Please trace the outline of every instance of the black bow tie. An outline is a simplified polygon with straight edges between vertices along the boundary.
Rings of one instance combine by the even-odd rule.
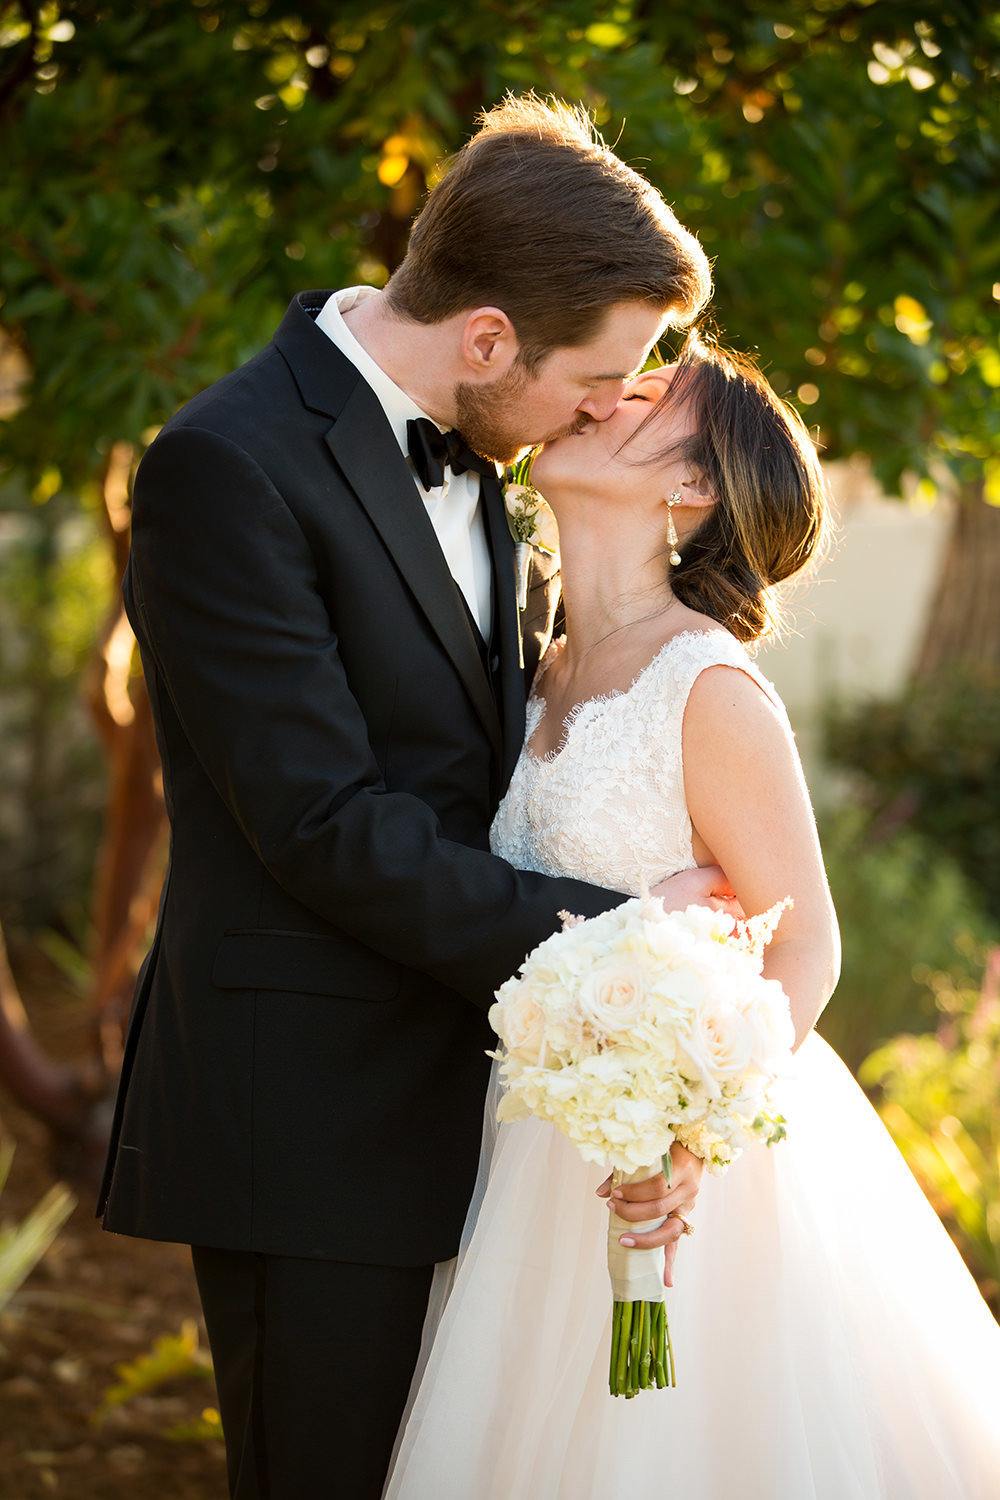
[[[456,476],[470,469],[483,474],[496,473],[495,467],[486,459],[474,452],[456,428],[444,433],[428,418],[407,420],[407,439],[409,454],[420,482],[427,491],[443,485],[445,466],[450,467]]]

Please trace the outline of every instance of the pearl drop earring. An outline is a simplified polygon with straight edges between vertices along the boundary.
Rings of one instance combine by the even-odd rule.
[[[669,561],[672,566],[677,566],[681,563],[682,559],[678,549],[678,538],[673,513],[674,506],[680,503],[683,497],[677,492],[673,492],[667,500],[668,508],[668,524],[667,539],[671,549],[669,556]]]

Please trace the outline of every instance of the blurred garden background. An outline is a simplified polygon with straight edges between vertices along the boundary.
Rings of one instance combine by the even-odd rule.
[[[22,0],[0,4],[0,1211],[0,1497],[221,1496],[221,1442],[191,1274],[183,1249],[111,1239],[94,1225],[91,1206],[130,996],[155,911],[167,843],[148,707],[117,588],[128,544],[130,478],[146,444],[176,407],[266,343],[296,289],[383,283],[404,253],[409,224],[441,162],[466,139],[478,111],[512,88],[583,101],[620,155],[654,181],[714,259],[717,291],[709,317],[735,344],[755,351],[776,387],[796,403],[821,443],[841,526],[835,555],[795,604],[796,633],[762,660],[790,704],[817,804],[844,938],[844,980],[819,1027],[858,1073],[995,1310],[1000,1310],[1000,111],[1000,10],[988,0],[543,0],[245,0]]]

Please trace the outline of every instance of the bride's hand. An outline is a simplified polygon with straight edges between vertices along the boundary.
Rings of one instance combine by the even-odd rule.
[[[621,1236],[621,1243],[638,1248],[665,1247],[664,1285],[673,1286],[672,1274],[678,1241],[685,1232],[684,1222],[677,1215],[688,1216],[695,1206],[704,1166],[703,1161],[677,1143],[671,1147],[672,1177],[670,1186],[661,1172],[643,1182],[614,1186],[610,1175],[597,1191],[599,1196],[610,1199],[609,1207],[623,1220],[638,1222],[666,1216],[660,1228],[641,1233]]]
[[[715,865],[695,867],[682,871],[651,887],[651,896],[662,898],[666,911],[682,911],[689,905],[695,904],[726,911],[739,920],[743,920],[746,915],[722,869]]]

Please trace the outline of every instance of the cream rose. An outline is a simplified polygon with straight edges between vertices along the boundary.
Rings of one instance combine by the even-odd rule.
[[[545,1029],[545,1023],[542,1011],[531,991],[527,989],[505,1006],[502,1019],[503,1039],[508,1050],[512,1055],[526,1062],[534,1064],[538,1061]]]
[[[535,535],[533,539],[537,545],[545,551],[553,554],[557,552],[559,547],[558,523],[554,514],[547,502],[539,497],[539,503],[535,515]]]
[[[646,975],[642,966],[629,955],[613,954],[598,962],[584,979],[578,991],[578,1003],[583,1014],[600,1032],[611,1033],[625,1031],[637,1022],[645,1007],[647,998]]]
[[[725,1080],[742,1072],[750,1063],[756,1039],[754,1029],[744,1016],[728,1002],[708,996],[700,1009],[689,1018],[679,1037],[680,1046],[698,1075],[708,1083],[713,1092]]]

